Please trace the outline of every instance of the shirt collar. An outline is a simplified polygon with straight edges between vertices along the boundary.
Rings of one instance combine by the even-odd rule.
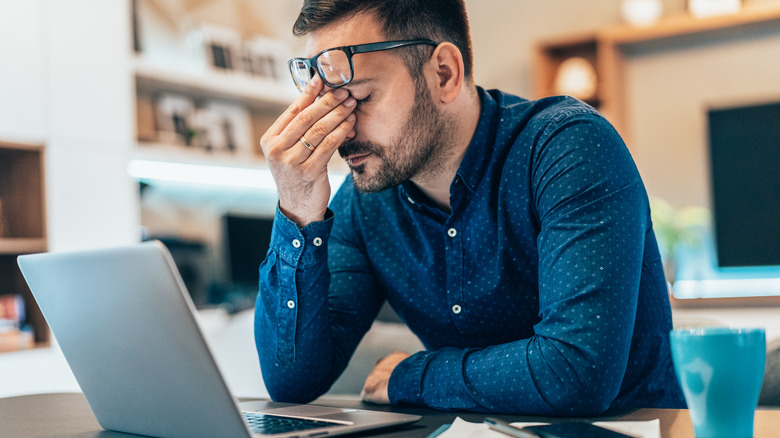
[[[494,98],[482,88],[478,86],[477,89],[481,104],[481,112],[478,123],[470,143],[456,174],[456,180],[459,178],[470,191],[475,192],[480,181],[490,164],[491,160],[484,157],[492,153],[488,148],[495,143],[496,123],[496,117],[498,104]]]
[[[493,152],[487,149],[495,143],[495,136],[497,123],[498,103],[490,94],[481,87],[477,86],[477,90],[481,103],[481,113],[475,131],[462,161],[459,166],[453,185],[459,180],[463,182],[464,186],[474,194],[478,185],[490,164],[491,159],[485,159],[485,155]],[[423,202],[422,195],[412,182],[408,180],[399,185],[402,197],[412,203]],[[449,192],[453,193],[452,185]]]

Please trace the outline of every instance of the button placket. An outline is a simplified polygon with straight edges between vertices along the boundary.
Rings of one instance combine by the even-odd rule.
[[[452,223],[446,229],[445,243],[447,262],[447,301],[451,318],[453,323],[461,333],[467,334],[475,332],[476,328],[467,316],[466,307],[467,303],[464,302],[464,287],[465,279],[463,278],[464,262],[464,256],[463,235],[461,227],[456,223]]]

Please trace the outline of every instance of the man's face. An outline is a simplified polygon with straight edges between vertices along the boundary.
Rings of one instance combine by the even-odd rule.
[[[357,54],[353,56],[354,80],[345,87],[359,103],[355,111],[357,118],[354,129],[357,135],[339,148],[339,153],[347,162],[352,172],[354,184],[360,191],[371,192],[380,191],[427,172],[436,172],[441,164],[442,149],[446,142],[449,125],[448,119],[434,103],[424,78],[413,79],[401,59],[390,51]],[[364,16],[341,21],[312,33],[307,43],[307,57],[325,49],[341,46],[386,41],[373,19]]]

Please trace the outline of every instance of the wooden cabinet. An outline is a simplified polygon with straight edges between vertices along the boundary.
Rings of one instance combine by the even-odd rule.
[[[624,71],[627,55],[627,49],[642,44],[660,42],[672,42],[676,39],[695,36],[702,37],[725,33],[739,28],[765,26],[776,26],[780,21],[780,7],[773,5],[745,6],[741,13],[703,18],[695,18],[687,14],[665,18],[651,26],[641,27],[623,25],[598,30],[587,34],[566,35],[537,42],[536,46],[534,92],[536,98],[560,94],[555,85],[558,77],[562,74],[561,67],[567,60],[577,57],[587,60],[595,71],[596,81],[596,91],[593,98],[584,100],[598,108],[627,140],[631,134],[631,127],[627,124],[626,109],[626,97]]]
[[[3,311],[5,325],[0,327],[0,351],[14,350],[47,343],[49,338],[48,327],[19,270],[16,260],[17,255],[47,251],[43,160],[44,150],[42,145],[7,143],[0,141],[0,301],[6,302],[17,300],[24,305],[22,314],[17,316],[23,325],[23,332],[11,326],[9,311]]]

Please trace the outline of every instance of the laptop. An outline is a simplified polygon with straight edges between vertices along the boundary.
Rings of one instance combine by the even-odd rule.
[[[125,247],[85,251],[23,255],[18,258],[18,264],[99,424],[106,430],[159,437],[287,437],[330,436],[413,423],[421,417],[396,413],[261,401],[241,403],[231,394],[202,335],[195,317],[195,309],[171,256],[163,243],[153,241]]]

